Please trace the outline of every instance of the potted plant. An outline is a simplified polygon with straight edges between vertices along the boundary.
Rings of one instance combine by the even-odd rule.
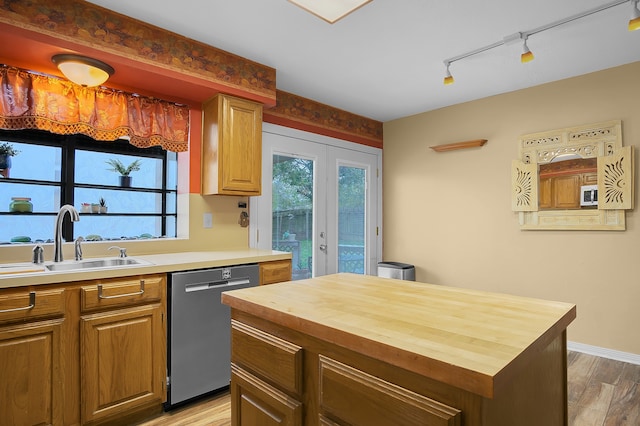
[[[20,151],[16,150],[13,145],[7,142],[2,142],[0,145],[0,174],[5,177],[9,177],[9,171],[12,165],[11,161],[11,157],[17,155]]]
[[[99,213],[107,213],[108,207],[107,208],[106,202],[104,198],[100,198],[99,201]]]
[[[134,171],[139,171],[141,166],[140,160],[138,159],[126,166],[118,159],[111,159],[106,162],[112,167],[108,170],[116,172],[120,174],[120,187],[131,187],[131,178],[130,173]]]

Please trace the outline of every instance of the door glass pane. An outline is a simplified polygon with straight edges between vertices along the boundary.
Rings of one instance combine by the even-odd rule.
[[[292,252],[292,280],[308,278],[312,276],[313,254],[312,234],[313,228],[313,197],[314,161],[305,159],[273,154],[272,212],[272,246],[274,250]]]
[[[366,177],[364,169],[355,167],[340,166],[338,180],[338,272],[348,272],[364,274],[365,264],[365,231],[366,193]]]

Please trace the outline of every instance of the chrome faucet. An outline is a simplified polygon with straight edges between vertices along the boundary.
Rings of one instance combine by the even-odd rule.
[[[63,261],[62,244],[62,224],[65,214],[69,213],[71,221],[76,222],[80,220],[79,215],[77,211],[72,205],[66,204],[61,207],[57,215],[56,220],[55,230],[54,237],[54,262],[59,262]]]

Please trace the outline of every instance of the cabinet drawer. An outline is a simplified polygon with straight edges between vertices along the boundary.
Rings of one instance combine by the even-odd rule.
[[[282,282],[291,280],[292,273],[291,260],[282,260],[278,261],[260,263],[260,285]]]
[[[147,275],[143,276],[122,278],[103,280],[98,280],[92,285],[83,286],[81,289],[81,308],[82,312],[93,311],[104,308],[129,306],[160,301],[165,285],[165,275]]]
[[[342,424],[361,425],[378,425],[399,424],[406,425],[461,426],[462,411],[414,392],[322,355],[319,355],[320,371],[319,383],[320,409],[320,423],[324,425]],[[336,423],[326,419],[340,420]]]
[[[232,362],[260,377],[264,378],[281,389],[296,395],[302,394],[302,348],[277,337],[232,319],[231,328]]]
[[[0,293],[0,324],[21,321],[37,320],[49,317],[63,316],[65,311],[64,288],[47,290],[31,289],[25,287],[24,289],[7,291]]]

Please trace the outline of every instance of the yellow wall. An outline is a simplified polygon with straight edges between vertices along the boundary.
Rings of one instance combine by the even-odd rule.
[[[638,354],[640,350],[637,328],[640,323],[640,242],[639,215],[637,208],[626,213],[627,231],[520,231],[517,214],[511,211],[511,160],[518,158],[518,137],[524,134],[615,119],[622,119],[624,145],[635,145],[636,157],[640,144],[640,61],[629,65],[424,113],[388,122],[384,125],[383,177],[384,259],[415,263],[418,281],[571,302],[577,305],[578,318],[569,328],[569,340],[589,345]],[[485,147],[441,153],[434,152],[428,146],[480,138],[489,139]],[[636,172],[635,189],[640,188]]]

